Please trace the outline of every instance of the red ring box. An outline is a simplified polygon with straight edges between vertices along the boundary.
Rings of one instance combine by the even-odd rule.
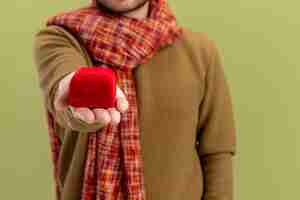
[[[111,107],[115,107],[116,99],[116,85],[117,77],[114,71],[108,67],[104,67],[99,66],[95,67],[82,67],[77,70],[72,78],[70,82],[68,99],[67,100],[68,104],[75,107],[101,108],[105,108],[106,109]]]

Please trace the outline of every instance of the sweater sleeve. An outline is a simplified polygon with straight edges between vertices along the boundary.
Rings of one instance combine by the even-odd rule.
[[[43,28],[37,32],[34,36],[33,52],[35,65],[36,65],[38,73],[39,85],[42,91],[45,106],[54,117],[56,121],[61,127],[71,129],[82,132],[92,132],[104,127],[100,122],[95,122],[90,124],[78,118],[73,117],[71,110],[69,108],[62,111],[55,111],[53,102],[55,94],[58,88],[58,82],[70,73],[77,70],[81,66],[91,65],[91,61],[86,52],[71,34],[62,28],[57,26],[49,26]]]
[[[197,149],[203,170],[204,178],[204,191],[203,200],[233,200],[233,161],[232,157],[236,152],[236,133],[233,109],[229,86],[224,73],[223,64],[219,50],[212,40],[210,43],[210,62],[206,68],[204,88],[204,95],[199,107],[199,116],[197,134]]]

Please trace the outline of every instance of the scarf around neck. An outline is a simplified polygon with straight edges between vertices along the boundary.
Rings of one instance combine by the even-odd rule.
[[[47,26],[56,25],[63,27],[74,35],[84,46],[93,60],[94,67],[99,67],[104,66],[111,67],[116,73],[119,86],[124,93],[129,103],[129,107],[127,111],[121,114],[121,122],[117,125],[109,124],[97,131],[88,133],[88,145],[83,176],[83,181],[81,191],[80,200],[146,200],[146,194],[143,173],[143,162],[141,153],[140,136],[140,131],[138,121],[138,107],[135,81],[132,69],[147,62],[159,49],[172,44],[182,35],[182,28],[177,25],[176,19],[169,8],[165,0],[150,0],[149,14],[147,18],[143,19],[137,19],[124,16],[110,14],[98,8],[93,0],[89,6],[66,12],[60,13],[54,16],[49,17],[47,21]],[[60,151],[60,145],[52,142],[51,146],[53,155],[57,157]],[[52,141],[57,141],[54,134],[50,134]],[[53,165],[57,166],[56,158]],[[47,125],[51,126],[51,122]]]

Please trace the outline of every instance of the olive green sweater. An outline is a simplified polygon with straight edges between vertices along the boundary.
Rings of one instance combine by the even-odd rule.
[[[146,200],[233,200],[233,161],[232,157],[236,152],[236,133],[233,110],[228,83],[225,77],[221,54],[213,40],[204,32],[195,32],[185,28],[183,38],[179,40],[173,45],[160,49],[148,63],[138,66],[134,71],[137,87],[139,118],[146,193]],[[34,59],[36,64],[40,86],[45,102],[45,106],[55,117],[55,131],[61,137],[62,147],[59,158],[61,172],[58,176],[60,187],[58,191],[62,200],[80,200],[80,195],[88,132],[95,131],[102,127],[99,123],[90,124],[72,117],[70,111],[56,112],[53,105],[53,98],[59,82],[64,76],[84,65],[92,65],[91,59],[84,47],[74,36],[59,26],[42,27],[34,37]]]

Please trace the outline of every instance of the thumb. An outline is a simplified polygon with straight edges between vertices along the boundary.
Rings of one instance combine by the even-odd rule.
[[[117,86],[116,93],[116,106],[118,110],[122,113],[126,111],[128,109],[129,105],[128,101],[125,95],[121,89]]]

